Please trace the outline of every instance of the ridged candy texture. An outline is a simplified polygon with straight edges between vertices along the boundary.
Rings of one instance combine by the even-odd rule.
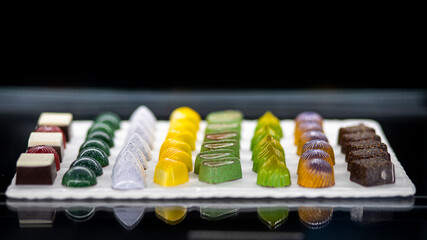
[[[268,187],[282,187],[289,186],[291,183],[289,170],[287,168],[285,163],[277,158],[276,156],[272,156],[260,166],[257,177],[257,184],[261,186]]]
[[[294,144],[296,145],[298,144],[298,140],[301,136],[304,133],[308,131],[319,131],[323,132],[323,128],[322,125],[317,122],[309,121],[311,122],[302,122],[299,124],[295,126],[294,137]]]
[[[314,140],[323,140],[328,142],[328,139],[324,133],[320,131],[308,131],[304,133],[303,133],[299,139],[298,141],[297,150],[297,155],[301,156],[302,153],[302,149],[303,145],[309,141]]]
[[[322,159],[326,161],[332,166],[333,166],[333,163],[331,158],[329,154],[326,152],[320,149],[310,149],[303,153],[300,158],[298,163],[297,174],[299,174],[301,168],[304,163],[304,162],[309,161],[313,159]]]
[[[302,148],[302,154],[307,151],[313,149],[317,149],[322,150],[329,154],[329,155],[331,159],[332,165],[335,165],[335,158],[334,151],[331,145],[327,142],[323,140],[311,140],[304,144]]]
[[[172,159],[184,163],[187,168],[188,172],[193,171],[192,156],[180,149],[176,148],[168,148],[164,150],[159,157],[159,160],[166,158]]]
[[[320,188],[333,186],[335,184],[334,177],[334,171],[332,166],[326,161],[322,159],[316,158],[308,161],[304,161],[301,166],[300,171],[298,175],[298,185],[309,188]]]
[[[261,150],[258,155],[255,155],[253,161],[253,166],[252,170],[255,172],[258,172],[259,167],[267,160],[271,157],[274,156],[278,158],[281,161],[285,162],[285,155],[279,150],[273,146],[272,145],[268,145],[267,147]]]
[[[156,168],[154,174],[154,183],[167,187],[179,185],[189,181],[189,177],[187,167],[184,163],[171,159],[167,158],[163,158],[156,164]]]

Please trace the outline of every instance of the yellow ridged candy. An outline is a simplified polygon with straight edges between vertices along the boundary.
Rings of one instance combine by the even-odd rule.
[[[185,129],[191,132],[196,134],[199,129],[199,124],[189,119],[178,119],[174,121],[171,121],[170,124],[170,128],[168,129]]]
[[[159,153],[160,156],[164,150],[168,148],[177,148],[182,150],[189,154],[191,157],[192,153],[191,148],[189,144],[183,141],[176,139],[171,138],[167,138],[163,143],[160,148]]]
[[[166,137],[166,139],[169,138],[176,139],[182,141],[183,141],[190,145],[192,151],[194,151],[196,148],[195,144],[196,140],[191,132],[190,132],[186,130],[175,130],[173,129],[169,131]]]
[[[188,172],[192,171],[193,169],[192,160],[192,156],[180,149],[176,148],[168,148],[164,150],[163,150],[161,154],[160,153],[159,158],[160,162],[163,158],[167,158],[171,159],[184,163],[188,170]]]
[[[194,110],[189,107],[185,106],[175,109],[170,116],[170,120],[171,122],[177,119],[180,119],[185,118],[190,119],[194,121],[198,124],[200,123],[201,119],[200,115]]]
[[[166,187],[174,186],[185,183],[189,181],[189,177],[187,168],[185,164],[179,161],[172,159],[166,158],[162,158],[164,159],[160,159],[155,168],[154,177],[153,182]]]

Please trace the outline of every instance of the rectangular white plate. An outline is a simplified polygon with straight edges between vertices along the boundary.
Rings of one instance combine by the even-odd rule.
[[[111,188],[111,175],[116,157],[122,147],[130,125],[128,121],[122,121],[120,130],[116,131],[115,147],[111,148],[110,165],[104,168],[104,174],[97,178],[98,182],[96,186],[85,188],[68,188],[61,185],[62,177],[76,157],[80,146],[84,141],[88,129],[93,121],[73,121],[73,137],[67,146],[61,168],[53,185],[49,186],[34,185],[20,186],[15,185],[15,176],[6,192],[7,197],[19,199],[173,199],[228,198],[337,198],[405,197],[414,195],[416,190],[414,185],[409,178],[398,160],[387,140],[378,122],[366,119],[331,120],[325,119],[323,123],[325,133],[334,149],[336,161],[334,168],[335,174],[335,186],[327,188],[317,189],[300,187],[297,183],[297,177],[296,170],[299,158],[296,152],[296,147],[293,143],[294,120],[281,120],[281,125],[284,131],[284,138],[280,141],[285,151],[287,165],[291,175],[291,186],[283,188],[269,188],[258,186],[256,182],[257,174],[252,171],[250,144],[256,124],[256,120],[246,120],[242,122],[240,154],[243,178],[238,180],[217,184],[209,184],[198,181],[198,175],[190,172],[190,182],[174,187],[163,187],[153,182],[154,171],[158,158],[158,151],[167,133],[169,126],[169,121],[158,121],[156,128],[156,137],[153,153],[153,160],[148,163],[149,167],[146,172],[147,188],[138,190],[120,191]],[[368,126],[373,127],[384,143],[388,145],[388,151],[391,155],[391,160],[395,166],[396,183],[371,187],[365,187],[350,181],[350,174],[346,169],[347,165],[341,152],[341,148],[337,143],[338,131],[340,127],[355,125],[362,123]],[[193,153],[193,163],[203,140],[206,122],[202,121],[198,135],[196,149]]]

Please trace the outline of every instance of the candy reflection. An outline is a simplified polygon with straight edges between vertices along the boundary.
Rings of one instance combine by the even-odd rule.
[[[72,207],[74,208],[69,208],[65,209],[66,216],[71,220],[74,222],[85,222],[91,219],[95,214],[95,207]]]
[[[277,228],[287,221],[288,216],[289,212],[289,208],[287,207],[266,207],[262,208],[258,208],[257,211],[258,218],[267,226],[272,230]]]
[[[17,211],[19,220],[19,224],[20,228],[48,228],[53,226],[53,224],[56,214],[56,210],[52,208],[40,208],[24,207],[22,208],[18,208]]]
[[[373,209],[375,210],[366,210],[366,209],[362,207],[358,207],[351,210],[351,220],[357,223],[361,224],[366,225],[384,222],[391,221],[392,221],[393,217],[393,212],[389,210],[390,211],[384,211]]]
[[[186,207],[180,206],[171,206],[169,207],[155,207],[155,213],[157,218],[170,225],[175,225],[180,223],[186,217],[187,209]]]
[[[200,208],[200,217],[203,219],[210,221],[217,221],[236,216],[239,214],[239,208]]]
[[[332,218],[333,212],[333,208],[331,207],[299,207],[298,210],[298,215],[300,220],[307,228],[312,229],[319,229],[323,228],[328,225]]]
[[[143,217],[145,208],[143,207],[115,207],[114,210],[114,214],[118,222],[127,230],[131,230],[135,228],[139,223]]]

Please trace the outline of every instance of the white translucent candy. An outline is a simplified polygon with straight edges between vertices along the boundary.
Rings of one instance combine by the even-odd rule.
[[[149,161],[153,158],[151,152],[151,148],[147,142],[140,136],[136,133],[134,133],[126,140],[125,145],[129,143],[133,143],[135,146],[139,148],[146,158],[147,161]]]
[[[139,135],[150,147],[151,150],[154,146],[153,147],[154,141],[154,136],[151,135],[148,131],[144,130],[141,126],[137,125],[133,125],[129,130],[128,134],[128,138],[132,136],[134,133]]]
[[[141,126],[144,130],[146,130],[151,133],[150,134],[154,135],[155,129],[155,124],[154,124],[146,119],[148,118],[144,116],[139,115],[141,116],[137,116],[130,121],[130,125],[131,127],[137,125]]]
[[[131,115],[129,119],[131,122],[137,117],[143,116],[145,118],[153,125],[155,124],[157,120],[155,116],[151,110],[147,107],[145,105],[141,105],[135,110],[134,111]]]
[[[145,176],[145,171],[142,165],[135,155],[129,151],[125,151],[125,152],[121,157],[117,159],[113,169],[112,176],[112,188],[120,190],[124,190],[137,189],[145,188],[147,186]]]
[[[135,228],[139,223],[143,217],[144,215],[145,208],[143,207],[116,207],[112,210],[114,210],[114,214],[119,223],[127,230],[131,230]]]
[[[140,148],[135,145],[135,143],[131,142],[128,143],[124,145],[124,146],[119,153],[117,157],[117,159],[119,162],[121,157],[122,158],[124,153],[126,153],[126,151],[130,151],[134,156],[136,156],[143,166],[145,170],[149,167],[148,166],[147,160],[145,155]]]

